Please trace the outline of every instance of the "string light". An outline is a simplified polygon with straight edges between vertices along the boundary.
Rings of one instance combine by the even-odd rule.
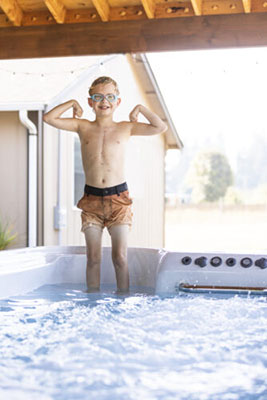
[[[106,70],[106,69],[103,63],[100,63],[99,68],[99,69],[102,75],[103,74],[104,74]]]
[[[36,72],[20,71],[4,68],[0,66],[0,72],[8,73],[14,76],[18,75],[31,76],[39,76],[42,78],[49,76],[66,74],[70,75],[87,70],[89,68],[93,65],[90,65],[80,68],[62,71],[63,70],[51,72]],[[100,67],[105,68],[101,62]]]

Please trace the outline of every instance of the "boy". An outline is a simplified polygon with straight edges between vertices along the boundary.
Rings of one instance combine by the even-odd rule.
[[[100,286],[101,241],[103,228],[107,227],[111,237],[112,247],[112,259],[115,269],[118,292],[127,292],[129,288],[129,275],[127,261],[127,236],[132,217],[131,207],[132,203],[125,180],[124,168],[126,145],[131,135],[148,135],[159,134],[166,131],[167,127],[159,117],[142,105],[137,105],[131,112],[129,116],[130,121],[114,122],[113,115],[120,102],[118,85],[114,80],[108,77],[100,77],[92,83],[89,93],[88,103],[95,113],[95,120],[91,121],[81,118],[83,111],[77,100],[70,100],[56,107],[44,115],[44,121],[56,128],[79,133],[81,145],[82,159],[86,182],[84,190],[84,196],[79,200],[77,207],[82,209],[82,230],[85,235],[87,250],[87,263],[86,276],[88,292],[98,291]],[[61,115],[71,107],[73,111],[73,118],[62,118]],[[137,123],[139,113],[143,114],[149,123]]]

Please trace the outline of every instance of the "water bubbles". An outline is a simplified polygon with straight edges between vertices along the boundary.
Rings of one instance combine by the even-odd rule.
[[[10,399],[16,394],[16,400],[39,397],[45,385],[46,391],[44,399],[63,400],[94,398],[101,400],[129,400],[133,399],[152,400],[201,400],[264,399],[267,377],[267,345],[266,341],[267,313],[266,301],[258,298],[232,297],[187,296],[161,297],[142,293],[118,296],[109,287],[103,292],[95,294],[85,293],[79,285],[56,285],[42,288],[23,297],[0,302],[2,309],[0,313],[0,377],[1,397]]]

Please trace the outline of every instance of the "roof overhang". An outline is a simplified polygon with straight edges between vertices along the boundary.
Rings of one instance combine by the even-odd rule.
[[[83,23],[69,23],[46,25],[11,27],[0,27],[0,59],[52,57],[83,55],[99,55],[119,53],[129,53],[161,51],[170,51],[190,49],[204,49],[238,47],[267,46],[267,13],[258,12],[250,14],[208,15],[183,18],[169,18]]]
[[[149,104],[149,108],[155,112],[166,124],[167,122],[168,130],[165,132],[166,144],[167,149],[179,149],[183,148],[183,144],[180,138],[170,115],[161,92],[147,58],[144,54],[139,53],[134,55],[128,55],[128,59],[137,80],[144,91]]]

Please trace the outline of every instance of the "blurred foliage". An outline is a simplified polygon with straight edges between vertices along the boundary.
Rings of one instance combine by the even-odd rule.
[[[235,183],[237,187],[244,189],[251,189],[264,185],[267,181],[266,157],[267,139],[266,134],[262,135],[257,135],[256,132],[253,136],[253,141],[247,145],[246,143],[240,144],[240,148],[236,155],[236,166]]]
[[[232,186],[229,186],[226,191],[224,198],[224,204],[229,205],[236,205],[243,204],[242,196],[242,192],[237,188]]]
[[[210,202],[214,202],[224,197],[228,187],[233,184],[233,174],[228,160],[224,154],[214,151],[202,151],[194,159],[188,172],[187,181],[188,186],[192,188],[192,202],[196,203],[200,203],[204,201]]]
[[[5,224],[0,220],[0,250],[2,250],[6,249],[11,242],[16,239],[17,234],[12,234],[11,231],[12,230],[8,223],[5,223]]]
[[[239,202],[238,197],[240,197],[241,204],[267,204],[267,168],[265,168],[266,160],[267,137],[264,127],[262,130],[256,129],[243,135],[244,140],[228,143],[223,132],[214,132],[214,135],[208,136],[201,132],[201,137],[196,135],[195,140],[186,142],[184,149],[182,151],[174,150],[168,150],[168,153],[176,153],[175,157],[168,157],[166,165],[166,193],[172,193],[177,195],[181,202],[190,203],[191,201],[198,202],[205,201],[205,196],[201,185],[197,186],[188,180],[192,170],[193,160],[196,158],[200,150],[204,150],[210,149],[226,155],[230,159],[234,175],[234,189],[229,189],[229,193],[225,192],[226,199],[226,203],[231,204]],[[191,194],[194,185],[194,199]]]

